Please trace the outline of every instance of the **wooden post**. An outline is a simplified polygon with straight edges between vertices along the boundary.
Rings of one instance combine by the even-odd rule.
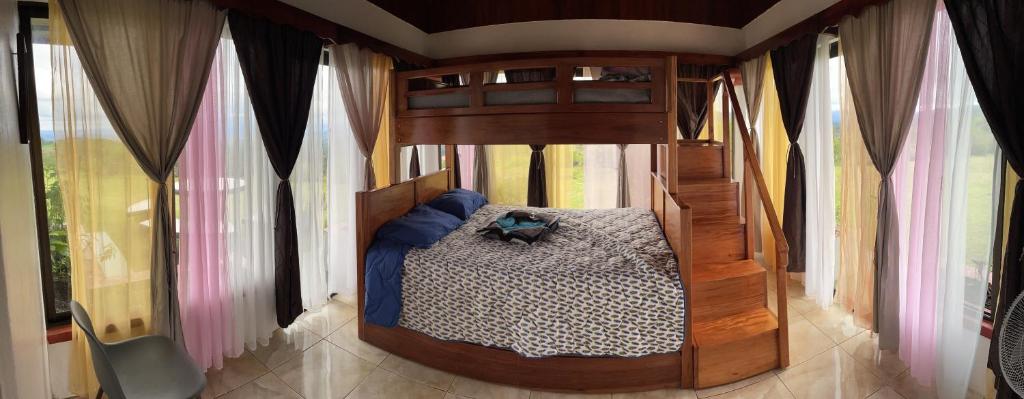
[[[677,72],[677,60],[675,56],[668,56],[666,59],[666,75],[674,78],[665,80],[668,85],[666,104],[668,109],[666,127],[666,160],[665,181],[666,187],[669,193],[675,195],[678,191],[678,149],[677,116],[678,83]]]
[[[721,109],[722,111],[722,131],[723,153],[723,170],[726,177],[732,177],[732,160],[730,118],[730,108],[728,104],[729,96],[727,92],[723,88],[722,95]],[[737,117],[741,117],[741,114],[737,113]]]
[[[715,141],[714,117],[713,113],[714,107],[714,78],[707,80],[707,102],[705,119],[705,123],[708,129],[708,140],[709,144]]]

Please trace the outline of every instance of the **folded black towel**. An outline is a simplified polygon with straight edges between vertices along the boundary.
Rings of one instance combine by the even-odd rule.
[[[510,211],[477,231],[486,237],[508,241],[518,241],[531,244],[541,239],[548,233],[557,229],[559,221],[558,217],[547,214],[523,211]]]

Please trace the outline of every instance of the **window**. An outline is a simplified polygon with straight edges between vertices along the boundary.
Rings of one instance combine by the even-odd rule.
[[[52,110],[51,81],[48,11],[46,3],[19,2],[19,32],[26,51],[19,55],[19,78],[23,114],[22,127],[27,131],[33,178],[45,312],[48,324],[67,323],[70,317],[68,304],[71,297],[70,264],[68,237],[64,219],[63,202],[57,179]]]

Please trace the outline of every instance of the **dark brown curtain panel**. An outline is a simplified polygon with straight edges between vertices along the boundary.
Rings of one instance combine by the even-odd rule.
[[[806,213],[805,170],[804,156],[797,141],[802,130],[809,93],[816,47],[816,35],[810,34],[779,48],[772,50],[770,55],[774,72],[774,80],[776,84],[782,118],[790,144],[788,155],[783,212],[783,229],[789,248],[789,260],[787,272],[805,272],[806,246]]]
[[[692,82],[677,82],[677,124],[683,139],[697,140],[707,118],[708,100],[708,89],[706,83]],[[709,79],[721,73],[721,68],[717,66],[684,64],[677,67],[678,77],[683,78]],[[721,81],[714,83],[713,91],[717,92]]]
[[[63,0],[57,3],[64,15],[73,44],[96,95],[115,131],[144,171],[159,187],[149,200],[154,207],[152,246],[152,330],[182,342],[174,250],[175,244],[175,223],[170,205],[167,181],[186,142],[201,101],[222,29],[224,17],[211,3],[204,1],[178,2],[147,2],[128,0],[83,1],[79,0]]]
[[[453,145],[455,146],[450,147],[453,151],[453,170],[450,172],[454,174],[454,188],[462,188],[461,177],[461,161],[459,156],[458,145]]]
[[[413,145],[411,150],[410,159],[409,157],[408,176],[410,179],[418,177],[421,175],[420,164],[418,152],[418,146]]]
[[[1024,88],[1024,56],[1024,30],[1019,26],[1024,19],[1024,2],[1017,0],[990,0],[982,1],[946,0],[945,4],[951,21],[967,72],[982,110],[994,136],[1011,168],[1019,175],[1024,175],[1024,98],[1020,94]],[[995,311],[994,332],[998,334],[1011,303],[1024,289],[1024,206],[1024,180],[1015,185],[998,298]],[[1003,398],[1017,397],[1002,377],[998,362],[998,336],[994,336],[993,344],[990,349],[989,366],[996,374],[998,397]]]
[[[546,188],[546,179],[545,164],[543,151],[547,145],[529,145],[532,150],[529,167],[527,201],[527,205],[533,207],[548,207],[548,198]]]
[[[238,13],[233,11],[228,17],[229,25],[258,126],[271,163],[281,181],[276,192],[275,226],[275,289],[277,322],[283,328],[291,324],[303,311],[300,293],[299,261],[293,196],[289,178],[300,150],[309,113],[314,85],[322,51],[322,40],[313,34]]]

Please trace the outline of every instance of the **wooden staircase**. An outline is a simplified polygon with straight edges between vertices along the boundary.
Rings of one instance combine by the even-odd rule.
[[[727,147],[719,142],[681,140],[677,143],[678,159],[678,199],[689,205],[692,213],[692,244],[693,252],[689,311],[692,317],[694,384],[699,389],[733,382],[786,365],[786,358],[780,350],[780,332],[778,319],[767,307],[768,295],[766,269],[753,259],[753,229],[747,222],[748,216],[742,214],[740,183],[731,180]]]

